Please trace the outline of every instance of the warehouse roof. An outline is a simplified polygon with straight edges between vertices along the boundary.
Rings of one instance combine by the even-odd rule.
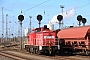
[[[57,38],[85,38],[85,37],[88,31],[89,34],[90,32],[90,26],[83,26],[81,27],[75,27],[64,29],[58,32],[57,36],[59,37]]]

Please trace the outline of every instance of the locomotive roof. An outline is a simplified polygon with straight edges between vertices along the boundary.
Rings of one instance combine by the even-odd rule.
[[[86,34],[89,33],[90,33],[90,26],[83,26],[79,27],[75,27],[64,29],[58,32],[57,36],[59,37],[57,38],[85,38]]]

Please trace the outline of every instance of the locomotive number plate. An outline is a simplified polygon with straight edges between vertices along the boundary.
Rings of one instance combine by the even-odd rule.
[[[54,36],[44,36],[44,38],[54,38]]]

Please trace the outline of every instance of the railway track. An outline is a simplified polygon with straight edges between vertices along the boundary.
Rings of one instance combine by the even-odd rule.
[[[7,60],[7,59],[8,58],[11,58],[13,60],[31,60],[31,59],[24,57],[17,55],[5,52],[0,52],[0,55],[6,57],[7,57],[6,59]]]
[[[40,55],[35,55],[31,54],[23,53],[12,51],[2,51],[1,53],[0,51],[0,55],[1,55],[12,58],[16,60],[54,60],[49,58],[38,56]],[[14,57],[16,58],[13,58]]]
[[[90,60],[90,56],[86,56],[76,55],[70,56],[72,55],[66,55],[68,56],[63,55],[62,57],[62,55],[58,56],[60,55],[51,56],[39,55],[42,57],[50,58],[56,60]]]
[[[9,56],[9,58],[15,59],[14,60],[90,60],[90,56],[80,56],[80,55],[75,55],[75,56],[65,56],[63,55],[63,56],[62,55],[55,55],[55,56],[46,56],[46,55],[30,54],[29,52],[26,52],[26,51],[2,51],[0,52],[0,55],[3,55],[4,56],[4,54],[7,54],[7,55],[5,55],[7,57]],[[10,55],[10,56],[9,55]]]

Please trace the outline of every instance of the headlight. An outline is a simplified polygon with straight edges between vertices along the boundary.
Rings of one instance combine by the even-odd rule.
[[[39,46],[39,50],[42,50],[42,46]]]

